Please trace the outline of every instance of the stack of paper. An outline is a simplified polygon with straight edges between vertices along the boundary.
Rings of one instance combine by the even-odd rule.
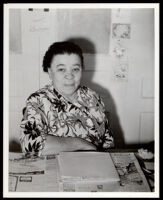
[[[111,191],[115,189],[115,185],[119,185],[120,178],[119,177],[109,153],[93,152],[63,152],[58,155],[59,172],[61,184],[61,190],[66,191]]]

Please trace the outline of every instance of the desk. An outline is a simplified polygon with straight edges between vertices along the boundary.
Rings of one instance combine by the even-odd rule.
[[[10,153],[9,158],[9,191],[24,192],[60,192],[59,184],[58,167],[57,160],[55,155],[42,157],[33,159],[29,158],[22,158],[22,153]],[[149,192],[151,191],[147,181],[144,174],[134,153],[132,152],[111,152],[110,154],[112,158],[118,172],[120,176],[121,180],[119,188],[118,187],[117,192]],[[130,162],[130,169],[124,177],[124,172],[118,164],[122,162],[126,167]]]

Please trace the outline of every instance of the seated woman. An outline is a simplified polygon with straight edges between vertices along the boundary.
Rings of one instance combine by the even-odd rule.
[[[82,73],[84,62],[81,48],[76,44],[69,42],[56,42],[49,47],[43,59],[43,70],[48,73],[51,83],[40,89],[29,96],[26,102],[26,106],[23,113],[23,118],[21,122],[22,133],[20,139],[22,150],[27,156],[37,155],[36,156],[59,153],[61,151],[92,150],[96,150],[107,149],[113,147],[113,137],[106,117],[104,111],[104,104],[99,96],[96,92],[85,86],[80,86],[80,81],[82,77]]]

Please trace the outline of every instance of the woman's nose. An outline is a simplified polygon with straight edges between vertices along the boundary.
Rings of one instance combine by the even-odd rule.
[[[73,75],[72,71],[67,71],[65,75],[65,78],[70,79],[74,78],[74,73]]]

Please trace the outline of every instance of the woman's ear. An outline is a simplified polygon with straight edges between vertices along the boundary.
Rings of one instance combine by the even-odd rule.
[[[52,73],[50,68],[48,68],[48,72],[50,80],[52,80],[52,74],[50,73]]]

